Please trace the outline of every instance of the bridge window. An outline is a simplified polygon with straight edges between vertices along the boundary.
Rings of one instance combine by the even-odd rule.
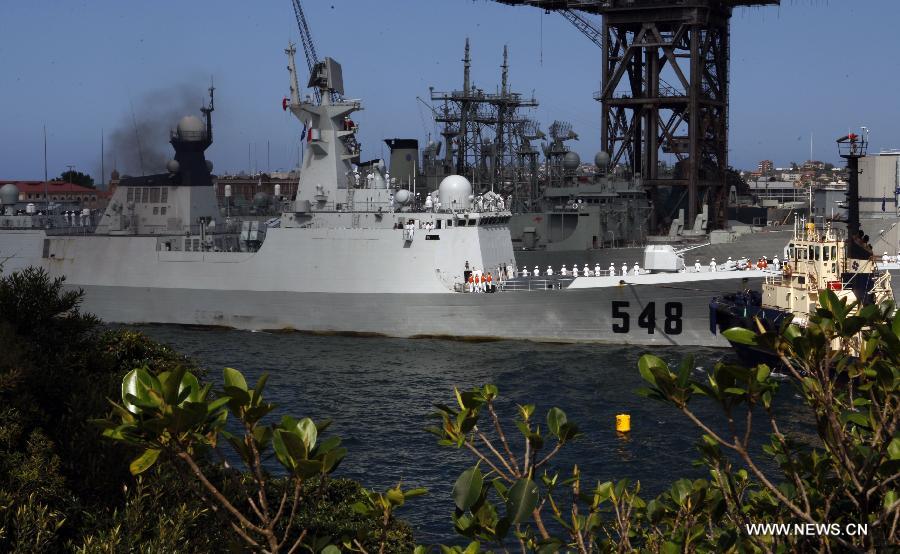
[[[161,189],[160,196],[160,202],[165,204],[166,202],[167,204],[168,196],[168,187],[164,187]]]
[[[830,247],[826,246],[822,249],[822,256],[823,261],[829,261],[830,259],[829,252],[829,248]]]
[[[837,255],[837,247],[835,246],[831,246],[831,256],[833,260],[837,260],[838,256]]]
[[[821,254],[821,250],[820,246],[815,246],[815,260],[819,262]]]
[[[157,186],[149,189],[149,203],[159,203],[160,190]]]

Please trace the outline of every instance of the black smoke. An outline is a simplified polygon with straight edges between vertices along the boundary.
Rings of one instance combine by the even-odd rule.
[[[117,125],[106,137],[106,168],[107,174],[116,168],[121,175],[141,176],[164,172],[167,161],[173,157],[174,152],[169,142],[170,134],[181,118],[187,115],[201,116],[200,110],[208,100],[205,86],[198,78],[197,82],[185,83],[148,92],[138,99],[134,100],[121,116]]]

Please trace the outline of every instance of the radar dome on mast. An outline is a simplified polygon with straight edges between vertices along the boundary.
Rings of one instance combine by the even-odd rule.
[[[564,169],[568,171],[574,171],[580,166],[581,162],[580,157],[577,153],[573,151],[569,151],[564,155],[562,163]]]
[[[184,117],[178,122],[176,131],[179,139],[183,141],[202,141],[206,126],[197,116],[189,115]]]

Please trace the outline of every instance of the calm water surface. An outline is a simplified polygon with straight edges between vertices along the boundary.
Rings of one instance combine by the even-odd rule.
[[[698,457],[694,445],[700,435],[694,426],[674,409],[635,394],[643,384],[636,368],[637,360],[648,349],[628,346],[553,345],[514,341],[479,343],[445,341],[258,333],[148,325],[136,329],[197,359],[220,385],[222,367],[238,367],[252,383],[264,372],[270,372],[267,398],[280,406],[276,413],[334,420],[328,433],[340,435],[350,452],[336,474],[359,480],[366,486],[382,490],[402,480],[406,487],[426,487],[430,492],[403,509],[402,515],[415,526],[419,542],[451,541],[454,535],[450,518],[453,508],[450,492],[457,475],[474,462],[466,452],[437,446],[435,437],[422,430],[431,423],[434,403],[454,404],[452,387],[466,389],[486,383],[496,383],[505,402],[500,408],[512,418],[515,403],[535,403],[542,423],[546,409],[558,405],[585,433],[558,457],[561,470],[577,462],[587,480],[639,479],[645,499],[662,491],[677,477],[704,478],[705,472],[691,464]],[[716,349],[655,348],[653,353],[675,364],[688,353],[693,353],[698,377],[729,352]],[[799,400],[786,383],[780,395],[783,428],[803,434],[811,424],[798,414]],[[632,432],[624,439],[614,431],[615,414],[623,412],[631,414]],[[719,415],[712,403],[697,403],[697,412],[707,416]],[[507,435],[518,433],[510,422]]]

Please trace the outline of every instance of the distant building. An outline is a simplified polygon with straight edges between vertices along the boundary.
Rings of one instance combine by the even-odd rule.
[[[774,165],[773,161],[769,160],[763,160],[758,163],[757,173],[760,175],[769,175],[773,173],[774,169]]]
[[[13,183],[19,188],[19,202],[26,204],[30,203],[39,204],[49,202],[56,204],[62,204],[66,207],[97,210],[105,209],[110,196],[108,192],[71,183],[54,181],[47,182],[46,187],[43,181],[26,181],[4,180],[0,179],[0,184]]]
[[[298,186],[298,177],[288,173],[281,173],[272,175],[262,174],[254,176],[240,175],[231,176],[227,175],[219,176],[214,178],[217,199],[220,206],[226,206],[226,185],[230,185],[231,193],[231,207],[248,207],[252,205],[260,192],[270,199],[275,196],[275,186],[280,185],[280,194],[283,199],[291,200],[295,198]]]
[[[831,183],[827,185],[817,188],[814,192],[814,215],[818,218],[829,220],[845,221],[847,210],[846,198],[847,188],[846,183]]]

